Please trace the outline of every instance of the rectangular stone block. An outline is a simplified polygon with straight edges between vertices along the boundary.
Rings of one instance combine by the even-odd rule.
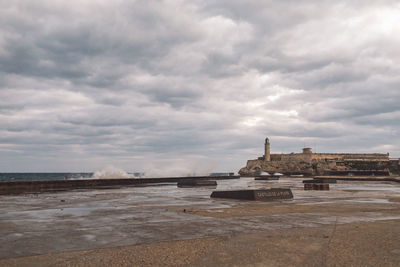
[[[304,190],[313,190],[313,183],[305,183],[304,186]]]
[[[304,186],[304,190],[329,190],[329,184],[327,183],[323,184],[319,183],[305,183]]]
[[[223,191],[216,191],[212,192],[211,197],[214,198],[225,198],[232,199],[251,200],[268,201],[284,199],[293,199],[293,195],[291,189],[281,188],[273,188],[272,189],[268,189],[246,190]]]
[[[329,190],[329,184],[313,184],[313,190]]]

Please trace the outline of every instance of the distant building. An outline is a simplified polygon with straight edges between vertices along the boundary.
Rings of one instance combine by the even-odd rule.
[[[292,174],[320,175],[329,174],[340,173],[344,174],[357,173],[369,174],[373,175],[374,173],[381,174],[388,173],[400,174],[400,163],[399,159],[393,159],[389,158],[389,153],[313,153],[311,148],[303,148],[302,153],[278,154],[270,154],[270,143],[268,138],[266,138],[264,148],[265,152],[263,156],[253,160],[248,160],[246,166],[239,171],[239,175],[254,175],[262,172]]]

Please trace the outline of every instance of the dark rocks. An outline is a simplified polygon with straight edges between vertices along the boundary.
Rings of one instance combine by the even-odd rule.
[[[224,198],[233,199],[252,200],[269,201],[273,200],[286,199],[292,199],[293,197],[292,191],[290,189],[280,188],[274,188],[270,189],[247,190],[224,191],[216,191],[212,192],[211,197],[214,198]]]

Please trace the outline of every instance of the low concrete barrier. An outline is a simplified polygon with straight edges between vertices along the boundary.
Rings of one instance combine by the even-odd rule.
[[[194,187],[211,187],[215,188],[217,186],[217,182],[213,180],[195,180],[189,179],[191,180],[180,181],[177,183],[177,187],[183,188]]]
[[[33,193],[60,191],[79,189],[114,188],[124,186],[144,186],[152,184],[175,183],[188,179],[193,180],[214,180],[237,179],[241,176],[197,176],[195,177],[178,177],[156,178],[144,178],[136,179],[138,178],[120,179],[90,179],[68,180],[56,180],[34,181],[1,182],[0,183],[0,194],[10,194]]]
[[[292,191],[290,189],[282,188],[274,188],[270,189],[247,190],[222,191],[216,191],[212,192],[211,197],[214,198],[225,198],[229,199],[250,200],[254,200],[267,201],[285,199],[292,199],[293,197]]]

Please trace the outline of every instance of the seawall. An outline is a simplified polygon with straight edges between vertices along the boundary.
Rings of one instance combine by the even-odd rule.
[[[35,193],[57,191],[62,191],[78,189],[88,189],[109,188],[113,188],[121,186],[145,186],[149,184],[171,183],[175,183],[186,180],[214,180],[237,179],[241,176],[195,176],[193,177],[177,177],[155,178],[132,178],[110,179],[90,179],[68,180],[55,180],[33,181],[0,182],[0,195],[31,193]]]

